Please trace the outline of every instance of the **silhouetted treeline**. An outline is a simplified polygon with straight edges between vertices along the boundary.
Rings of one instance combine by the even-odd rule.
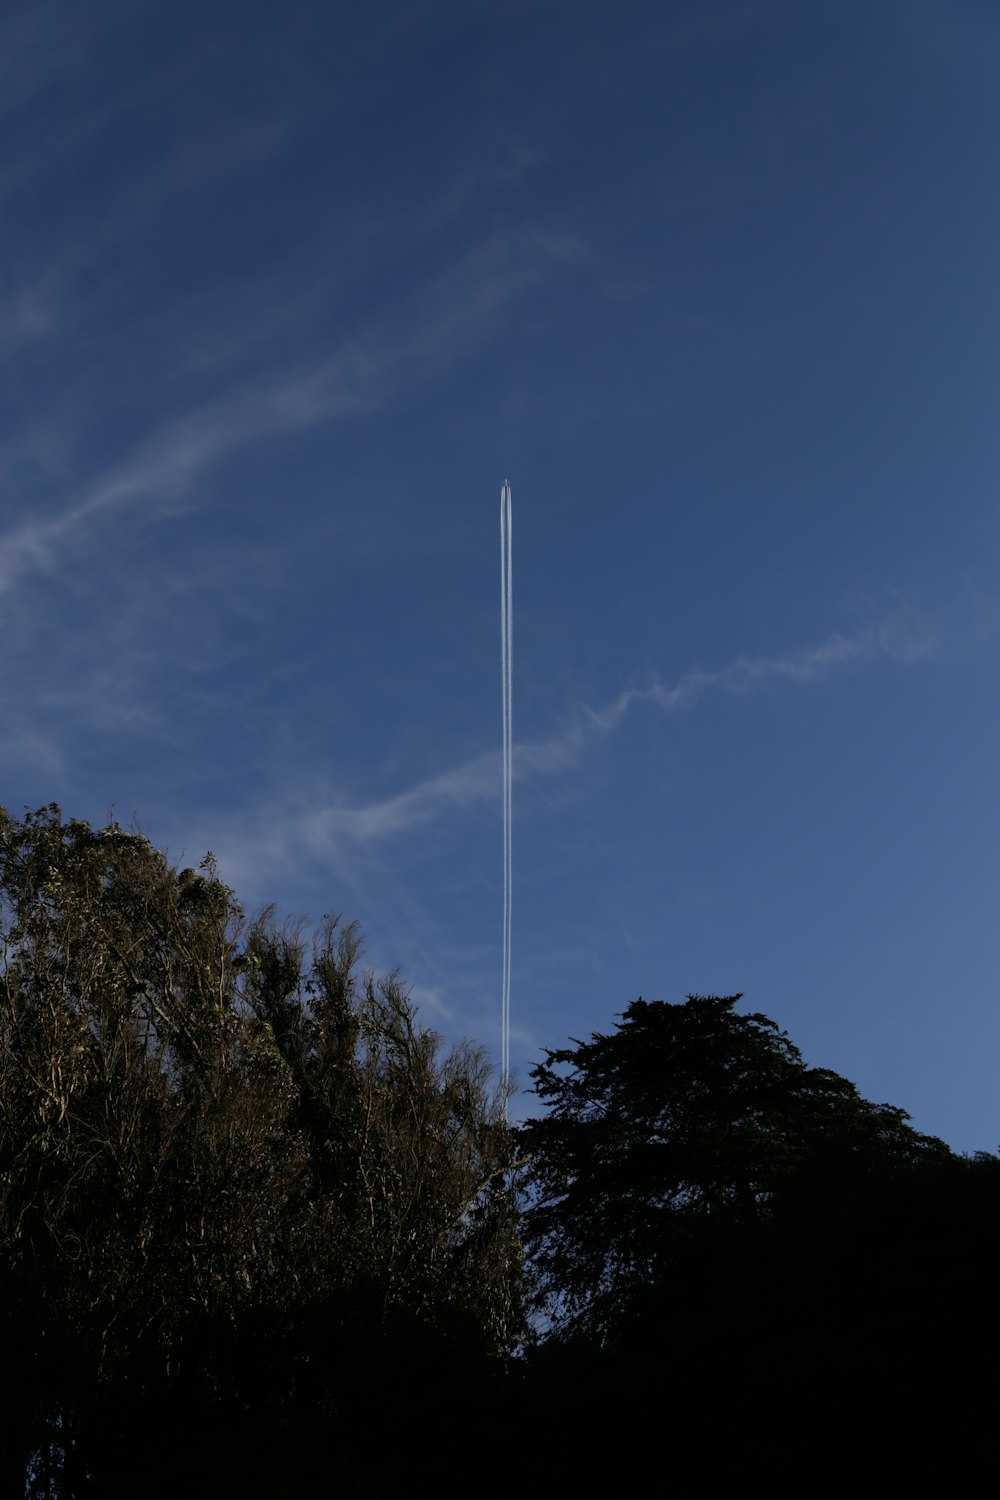
[[[831,1071],[811,1067],[767,1016],[737,1014],[735,997],[631,1005],[612,1032],[548,1054],[532,1076],[545,1113],[513,1132],[481,1052],[464,1045],[447,1053],[417,1022],[399,977],[359,972],[357,931],[328,920],[310,947],[268,912],[249,920],[211,865],[179,872],[139,834],[65,821],[54,806],[18,821],[0,813],[0,1497],[378,1495],[432,1486],[441,1495],[760,1488],[764,1493],[875,1492],[985,1473],[996,1393],[997,1304],[992,1284],[1000,1231],[1000,1160],[961,1157]]]
[[[971,1159],[912,1129],[903,1110],[862,1100],[851,1083],[829,1070],[808,1068],[789,1039],[766,1016],[736,1014],[736,999],[690,998],[685,1005],[633,1003],[614,1032],[554,1053],[533,1072],[536,1091],[549,1108],[522,1131],[527,1199],[521,1233],[550,1324],[532,1362],[532,1407],[547,1432],[574,1429],[586,1437],[569,1451],[575,1480],[645,1491],[651,1473],[684,1493],[721,1492],[892,1494],[981,1482],[993,1469],[999,1319],[994,1268],[1000,1241],[1000,1159],[983,1153]],[[542,1453],[535,1468],[556,1488],[558,1475]]]

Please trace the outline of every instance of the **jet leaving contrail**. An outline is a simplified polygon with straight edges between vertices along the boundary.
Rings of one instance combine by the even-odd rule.
[[[511,535],[512,523],[511,488],[506,480],[501,489],[500,519],[501,539],[501,647],[503,825],[503,914],[501,1004],[501,1083],[505,1090],[508,1084],[510,1067],[511,908],[512,900],[512,854],[511,831],[512,797],[512,551]]]

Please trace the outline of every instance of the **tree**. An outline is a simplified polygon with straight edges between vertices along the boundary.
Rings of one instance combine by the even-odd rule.
[[[551,1331],[617,1338],[665,1287],[681,1287],[690,1270],[710,1256],[725,1258],[794,1201],[849,1196],[874,1176],[951,1156],[944,1143],[914,1131],[904,1110],[863,1100],[852,1083],[829,1070],[807,1067],[787,1035],[765,1015],[737,1013],[739,997],[689,997],[685,1004],[633,1002],[613,1034],[594,1033],[590,1041],[552,1052],[531,1073],[546,1114],[525,1124],[520,1140],[529,1164],[522,1180],[528,1201],[522,1231]]]
[[[509,1182],[514,1142],[483,1055],[467,1044],[442,1055],[439,1039],[418,1024],[400,976],[358,972],[358,929],[328,919],[308,947],[299,928],[278,925],[271,910],[249,922],[208,855],[199,870],[178,870],[138,832],[69,821],[52,805],[17,822],[0,809],[0,1335],[4,1345],[1,1492],[48,1494],[112,1493],[112,1472],[140,1463],[142,1449],[174,1453],[181,1429],[191,1442],[203,1433],[312,1411],[333,1420],[364,1373],[358,1353],[404,1337],[410,1355],[443,1339],[452,1349],[503,1350],[519,1333],[521,1259]]]

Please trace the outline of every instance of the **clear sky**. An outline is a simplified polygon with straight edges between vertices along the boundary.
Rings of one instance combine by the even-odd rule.
[[[522,1082],[542,1049],[608,1026],[629,1001],[741,990],[805,1050],[963,1150],[1000,1144],[1000,927],[998,923],[1000,564],[1000,11],[991,0],[565,0],[289,0],[285,2],[8,0],[0,12],[0,421],[1,801],[14,813],[51,801],[93,822],[137,817],[152,840],[189,864],[210,848],[246,904],[360,919],[373,965],[400,966],[429,1025],[499,1048],[501,896],[499,488],[513,484],[514,706],[513,1060]]]

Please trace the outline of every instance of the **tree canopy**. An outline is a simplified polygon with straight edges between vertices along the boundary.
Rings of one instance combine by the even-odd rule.
[[[1000,1160],[958,1157],[892,1105],[873,1103],[837,1072],[810,1066],[773,1019],[739,1010],[739,996],[631,1003],[613,1030],[547,1053],[532,1075],[542,1113],[514,1132],[482,1051],[465,1042],[448,1050],[419,1023],[399,975],[363,970],[359,929],[329,918],[313,934],[266,911],[248,917],[207,856],[198,869],[178,869],[139,832],[66,820],[54,805],[17,821],[0,810],[0,1495],[49,1500],[177,1495],[382,1494],[437,1480],[442,1452],[486,1494],[642,1487],[666,1450],[678,1492],[757,1483],[764,1493],[801,1493],[801,1466],[839,1450],[844,1429],[864,1434],[892,1480],[906,1444],[946,1477],[957,1432],[991,1460],[993,1386],[976,1373],[1000,1336],[993,1270],[1000,1233]],[[517,1433],[518,1475],[484,1457],[499,1432]],[[566,1431],[610,1433],[603,1456]],[[853,1487],[846,1453],[838,1488]]]
[[[637,1001],[628,1006],[615,1032],[548,1053],[531,1075],[546,1114],[528,1121],[520,1134],[526,1158],[524,1238],[541,1287],[547,1317],[558,1329],[606,1337],[679,1264],[777,1214],[782,1204],[803,1193],[843,1194],[874,1173],[951,1155],[943,1142],[915,1132],[901,1108],[865,1101],[852,1083],[828,1069],[808,1067],[786,1033],[765,1015],[738,1013],[736,997],[689,997],[684,1004]]]
[[[102,1454],[153,1440],[149,1413],[177,1406],[214,1424],[250,1413],[333,1409],[358,1372],[347,1355],[403,1318],[429,1338],[461,1337],[485,1351],[507,1349],[520,1330],[520,1258],[510,1186],[513,1139],[483,1053],[467,1044],[443,1053],[438,1036],[419,1025],[399,975],[359,972],[359,931],[328,919],[308,946],[299,927],[280,926],[270,910],[249,920],[207,857],[199,870],[178,870],[139,833],[64,820],[54,805],[19,821],[0,811],[0,1302],[6,1437],[2,1492],[20,1493],[29,1470],[41,1495],[52,1480],[62,1498],[99,1485]]]

